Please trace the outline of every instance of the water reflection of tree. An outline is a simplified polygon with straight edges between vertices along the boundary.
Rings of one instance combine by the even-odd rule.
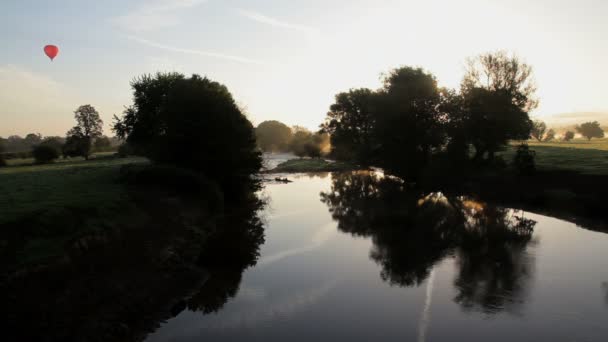
[[[244,270],[256,264],[259,257],[259,250],[264,241],[264,227],[259,215],[263,202],[256,199],[253,199],[245,205],[229,210],[229,214],[223,218],[207,242],[199,262],[202,266],[209,270],[210,277],[203,287],[188,301],[187,306],[190,310],[206,313],[218,312],[226,302],[237,294]]]
[[[439,193],[425,193],[406,189],[406,185],[398,179],[383,177],[370,173],[335,174],[331,191],[321,194],[322,199],[328,206],[341,231],[358,236],[372,237],[373,245],[369,257],[382,267],[381,278],[392,285],[407,286],[418,285],[426,279],[434,264],[451,254],[457,255],[458,274],[455,284],[458,291],[456,301],[466,308],[491,312],[495,308],[500,308],[511,302],[518,300],[525,290],[530,271],[525,249],[531,238],[535,222],[516,215],[511,211],[461,197],[445,196]]]

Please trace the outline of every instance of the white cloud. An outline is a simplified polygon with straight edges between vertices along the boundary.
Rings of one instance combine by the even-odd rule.
[[[156,0],[158,1],[149,2],[144,5],[125,15],[113,18],[111,22],[122,29],[131,32],[138,32],[151,31],[169,27],[179,24],[179,15],[181,11],[195,7],[207,1],[208,0]]]
[[[303,32],[309,34],[317,34],[319,33],[317,29],[312,27],[296,24],[290,23],[274,18],[265,15],[258,12],[242,9],[237,9],[237,12],[242,16],[254,21],[276,27]]]
[[[127,38],[141,44],[156,48],[165,50],[175,52],[198,55],[242,63],[247,64],[264,65],[264,63],[256,60],[245,57],[237,56],[214,52],[197,50],[193,49],[188,49],[170,46],[159,43],[138,37],[128,35]]]

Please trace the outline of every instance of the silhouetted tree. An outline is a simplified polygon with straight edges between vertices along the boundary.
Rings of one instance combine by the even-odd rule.
[[[6,162],[4,158],[3,154],[6,150],[6,139],[0,137],[0,167],[6,166]]]
[[[37,164],[45,164],[53,162],[55,159],[59,158],[60,154],[59,150],[52,146],[42,144],[34,147],[32,153]]]
[[[56,151],[61,152],[66,139],[62,137],[56,136],[48,136],[50,137],[45,137],[40,144],[40,145],[44,145],[49,146],[55,149]]]
[[[116,118],[114,129],[120,138],[125,138],[129,144],[156,163],[166,163],[195,170],[218,182],[224,190],[234,190],[241,187],[254,187],[258,184],[251,176],[261,168],[261,157],[257,149],[253,126],[240,110],[229,91],[224,85],[196,75],[189,78],[177,73],[159,73],[153,76],[146,75],[134,80],[131,85],[134,91],[134,104],[125,111],[122,118]]]
[[[30,148],[32,148],[42,142],[42,138],[41,134],[37,133],[30,133],[29,135],[28,133],[24,139],[24,143]]]
[[[81,156],[87,159],[90,154],[91,146],[91,140],[83,135],[82,131],[78,127],[74,127],[74,128],[67,132],[66,141],[62,148],[62,153],[64,157],[77,157]]]
[[[538,101],[535,96],[536,90],[532,67],[524,62],[516,55],[510,55],[504,51],[499,51],[482,54],[468,59],[466,70],[461,86],[461,90],[465,95],[477,88],[485,89],[492,92],[497,91],[502,93],[511,99],[512,103],[524,112],[530,112],[538,106]]]
[[[378,113],[374,130],[374,138],[377,145],[375,149],[378,161],[377,165],[389,172],[414,182],[429,162],[434,151],[445,144],[446,138],[442,122],[443,116],[439,108],[441,98],[435,77],[419,68],[403,67],[391,71],[383,78],[384,87],[379,91],[378,106]]]
[[[567,131],[564,135],[563,140],[567,142],[571,141],[575,137],[575,133],[572,131]]]
[[[272,120],[274,121],[264,121],[258,125],[255,131],[258,146],[260,147],[262,151],[269,152],[283,152],[287,151],[293,135],[291,128],[281,122]]]
[[[526,140],[530,137],[531,122],[527,113],[513,103],[511,95],[504,91],[492,91],[481,88],[475,88],[468,91],[465,97],[465,107],[470,116],[467,126],[467,130],[470,135],[471,142],[475,149],[475,154],[474,159],[479,160],[483,159],[486,153],[489,160],[493,159],[496,152],[503,148],[510,140]]]
[[[76,124],[67,134],[66,144],[70,143],[67,149],[69,155],[75,156],[76,155],[81,156],[88,160],[91,152],[91,147],[93,140],[102,135],[103,127],[103,122],[98,113],[93,106],[87,104],[79,107],[74,113]]]
[[[543,140],[545,142],[549,142],[555,139],[556,132],[552,129],[549,129],[546,134]]]
[[[359,89],[352,89],[347,92],[335,95],[335,103],[331,105],[325,121],[321,126],[322,132],[330,133],[331,141],[332,155],[338,159],[353,160],[364,165],[368,165],[372,162],[373,138],[373,131],[375,124],[375,103],[377,96],[374,91],[364,88]]]
[[[547,129],[547,128],[546,124],[542,121],[538,120],[532,121],[531,137],[539,141],[539,142],[542,141],[544,136]]]
[[[517,148],[513,161],[513,165],[519,174],[526,175],[532,174],[536,171],[535,160],[536,153],[533,149],[532,151],[527,144],[520,144]]]
[[[576,131],[586,138],[590,141],[593,138],[603,138],[604,136],[604,132],[600,125],[597,121],[593,121],[595,122],[588,122],[584,123],[579,126],[576,126]]]

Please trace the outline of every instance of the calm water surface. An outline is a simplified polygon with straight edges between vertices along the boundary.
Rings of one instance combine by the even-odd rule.
[[[161,325],[156,332],[148,336],[148,341],[527,341],[608,341],[608,235],[583,229],[573,224],[548,217],[498,208],[464,198],[447,199],[439,194],[403,196],[376,176],[366,174],[289,176],[295,182],[288,184],[267,184],[265,192],[270,202],[264,213],[266,234],[256,266],[237,272],[212,271],[212,281],[205,285],[216,290],[200,297],[201,306],[185,310]],[[222,292],[223,287],[233,289]]]

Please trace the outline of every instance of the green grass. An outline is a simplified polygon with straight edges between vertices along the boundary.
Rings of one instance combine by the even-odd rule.
[[[576,171],[585,174],[608,175],[608,139],[595,139],[590,141],[577,139],[570,142],[563,142],[559,141],[544,143],[534,142],[530,141],[529,144],[532,149],[536,151],[536,162],[538,170],[561,170]],[[511,161],[514,155],[515,147],[511,146],[502,154],[507,162]]]
[[[0,169],[0,224],[12,221],[34,213],[47,212],[59,212],[67,208],[76,209],[86,209],[93,208],[100,209],[118,207],[127,194],[122,185],[116,182],[120,166],[133,163],[146,163],[144,158],[98,158],[89,161],[79,160],[70,160],[44,165],[9,166]]]
[[[533,142],[532,140],[528,142],[529,145],[535,147],[539,146],[546,147],[559,147],[564,148],[587,149],[593,149],[597,150],[608,151],[608,137],[603,139],[593,139],[589,141],[586,139],[574,139],[569,142],[559,141],[557,140],[549,142],[539,142],[535,140]]]
[[[16,159],[10,159],[6,160],[7,166],[20,166],[35,165],[35,161],[34,158],[20,158]],[[72,158],[60,158],[55,161],[55,163],[72,163],[80,161],[86,161],[81,157],[76,157]],[[107,158],[115,154],[117,152],[99,152],[91,155],[89,159]]]
[[[340,162],[331,162],[321,159],[293,159],[282,163],[269,172],[276,173],[280,173],[317,172],[324,172],[345,171],[357,169],[356,166],[348,163]]]

